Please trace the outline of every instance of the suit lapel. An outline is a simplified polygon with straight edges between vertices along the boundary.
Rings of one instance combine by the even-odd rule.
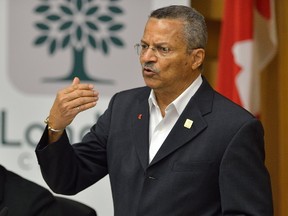
[[[202,84],[196,93],[191,99],[166,139],[150,164],[148,163],[149,155],[149,109],[148,100],[150,89],[146,88],[146,92],[139,94],[139,99],[136,104],[134,109],[131,111],[132,115],[132,132],[133,140],[135,140],[135,147],[141,164],[144,170],[149,166],[153,165],[167,156],[188,142],[193,139],[207,127],[207,124],[203,116],[211,112],[213,103],[214,91],[203,76],[203,82]],[[184,126],[187,119],[194,121],[190,129]]]
[[[194,138],[206,128],[207,124],[203,116],[212,111],[212,107],[214,91],[203,77],[203,82],[201,86],[194,96],[190,100],[185,109],[174,126],[162,145],[157,153],[151,162],[149,166],[151,166],[187,143]],[[193,122],[190,128],[183,126],[187,120]]]
[[[148,99],[150,91],[150,89],[146,88],[147,91],[143,94],[139,95],[139,99],[136,104],[135,108],[132,112],[132,130],[133,140],[135,140],[135,146],[139,159],[144,170],[146,169],[148,165],[149,151],[149,110]]]

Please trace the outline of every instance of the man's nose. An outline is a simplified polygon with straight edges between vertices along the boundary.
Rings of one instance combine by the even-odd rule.
[[[150,47],[141,54],[141,60],[145,62],[148,62],[153,61],[153,62],[157,61],[158,57],[157,58],[156,50],[153,48]]]

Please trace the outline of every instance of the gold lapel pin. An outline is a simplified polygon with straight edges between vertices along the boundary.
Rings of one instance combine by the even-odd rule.
[[[193,121],[189,119],[186,119],[185,124],[184,122],[184,127],[190,129],[192,127]]]

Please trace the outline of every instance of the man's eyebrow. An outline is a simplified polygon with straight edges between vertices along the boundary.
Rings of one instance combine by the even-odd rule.
[[[157,46],[170,45],[166,42],[160,42],[152,44],[153,46]],[[145,44],[149,44],[144,40],[142,38],[140,42]]]

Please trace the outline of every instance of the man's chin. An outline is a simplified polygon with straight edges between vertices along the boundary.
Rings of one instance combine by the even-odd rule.
[[[144,81],[147,87],[151,88],[152,89],[158,88],[156,87],[158,86],[157,83],[155,82],[156,81],[150,78],[145,78],[144,76]]]

